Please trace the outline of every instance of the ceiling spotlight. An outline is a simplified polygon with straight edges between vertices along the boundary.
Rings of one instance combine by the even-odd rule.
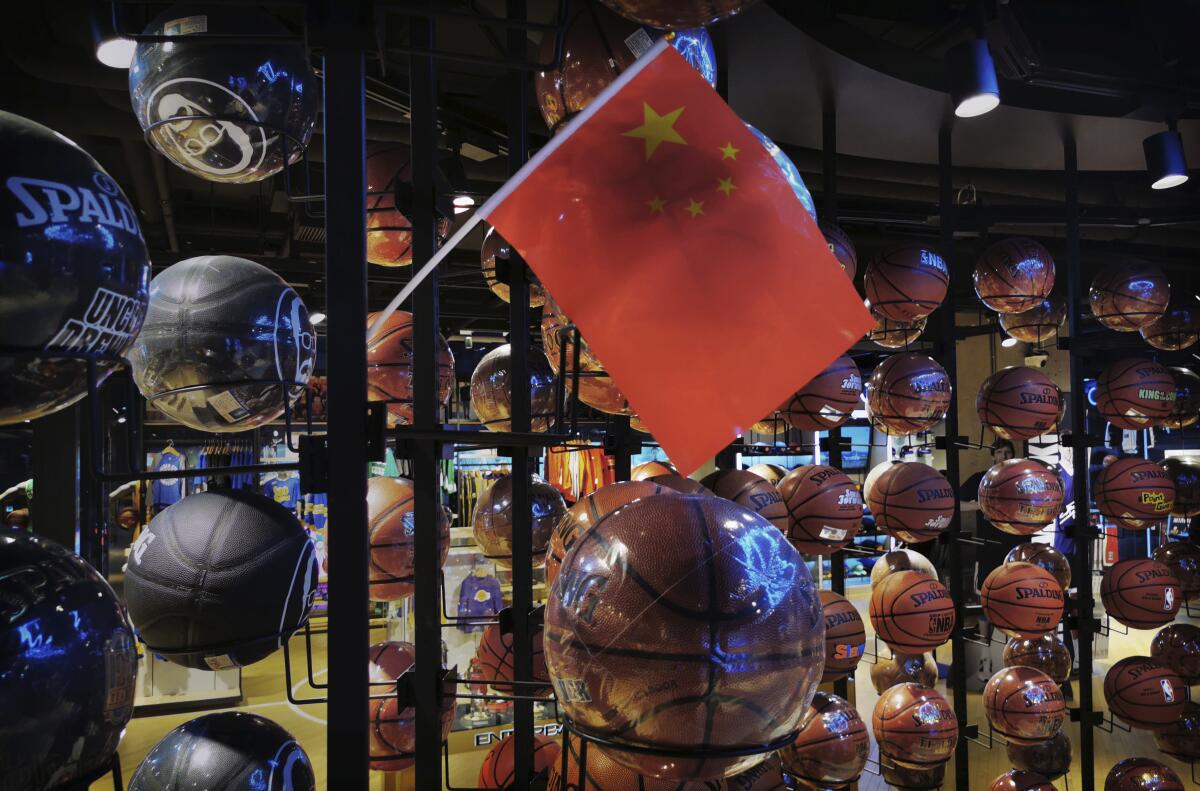
[[[1172,122],[1169,129],[1143,139],[1143,146],[1147,170],[1152,182],[1151,187],[1156,190],[1171,188],[1185,183],[1188,178],[1182,138]]]
[[[1016,338],[1010,336],[1004,338],[1001,343],[1001,346],[1007,348],[1015,347],[1019,342]]]
[[[115,28],[113,5],[108,2],[93,2],[92,34],[96,57],[103,64],[112,68],[129,69],[135,56],[136,44],[133,40],[120,36]]]
[[[986,39],[978,37],[954,46],[947,54],[947,64],[952,98],[955,106],[955,115],[962,118],[975,117],[989,112],[1000,104],[999,88],[994,63],[989,51]]]
[[[315,326],[320,324],[325,321],[327,317],[325,313],[319,311],[311,313],[309,317],[311,324]]]
[[[458,195],[453,198],[454,214],[460,214],[466,212],[475,205],[476,201],[472,196],[466,195]]]

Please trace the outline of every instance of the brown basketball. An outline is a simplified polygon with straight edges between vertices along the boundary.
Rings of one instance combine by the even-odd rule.
[[[876,367],[866,384],[868,414],[874,427],[890,435],[907,435],[932,428],[944,418],[952,396],[951,382],[944,368],[929,356],[905,352],[888,357]]]
[[[508,736],[493,746],[486,755],[479,771],[478,783],[479,787],[489,789],[508,789],[515,784],[515,748],[513,736]],[[559,762],[561,749],[557,742],[549,738],[534,734],[533,741],[532,771],[535,776],[543,772],[548,772],[552,766]]]
[[[415,729],[415,712],[413,708],[399,709],[399,696],[394,694],[389,697],[374,697],[368,701],[369,723],[369,759],[371,768],[382,771],[400,771],[412,767],[415,763],[416,738]],[[392,641],[373,644],[369,649],[369,670],[370,694],[380,696],[396,692],[395,684],[401,676],[413,668],[417,651],[411,643]],[[449,736],[455,709],[455,678],[451,677],[446,683],[441,712],[441,736],[443,740]]]
[[[932,650],[947,640],[955,624],[954,603],[944,586],[933,577],[916,571],[900,571],[888,576],[872,590],[869,606],[869,617],[878,638],[885,642],[894,652],[917,653]]]
[[[822,431],[841,426],[850,418],[851,413],[861,405],[862,380],[858,366],[849,355],[843,354],[801,388],[779,409],[783,418],[791,427],[804,431]]]
[[[1175,541],[1157,546],[1153,553],[1153,559],[1169,567],[1172,576],[1177,582],[1184,600],[1190,600],[1200,593],[1200,546],[1187,541]]]
[[[400,424],[407,425],[413,422],[413,330],[412,315],[405,311],[396,311],[367,343],[367,388],[368,400],[374,402],[386,402],[390,417]],[[447,341],[438,333],[436,340],[439,377],[438,390],[438,403],[446,404],[455,385],[454,359]],[[368,326],[373,323],[378,314],[372,312],[368,317]]]
[[[1154,560],[1140,559],[1123,560],[1105,569],[1101,584],[1101,600],[1108,615],[1128,627],[1138,629],[1158,628],[1174,620],[1182,601],[1179,583],[1165,564]]]
[[[613,512],[584,535],[566,555],[545,612],[546,653],[560,708],[582,732],[650,751],[642,754],[610,748],[612,758],[641,773],[665,779],[708,778],[735,774],[760,762],[761,756],[675,757],[652,753],[656,749],[686,750],[704,742],[717,749],[769,744],[795,731],[820,678],[824,643],[823,620],[817,590],[804,563],[777,528],[759,516],[727,500],[711,496],[679,495],[643,498]],[[712,718],[709,701],[721,699],[721,717]]]
[[[1051,573],[1030,563],[1004,563],[988,575],[980,589],[981,605],[990,623],[1010,637],[1035,637],[1052,632],[1060,621],[1064,610],[1064,598],[1062,589]]]
[[[1194,762],[1200,759],[1200,704],[1189,701],[1185,704],[1183,714],[1176,721],[1154,731],[1155,744],[1161,752],[1186,762]]]
[[[789,524],[788,510],[776,486],[747,470],[717,470],[702,479],[701,484],[717,496],[730,500],[762,516],[786,534]]]
[[[472,373],[470,385],[471,405],[481,424],[490,431],[511,431],[511,345],[503,344],[485,355]],[[545,432],[553,425],[555,414],[555,377],[541,352],[531,348],[527,356],[530,396],[532,431]]]
[[[867,339],[884,348],[894,349],[905,348],[919,339],[927,324],[927,319],[923,318],[908,322],[900,322],[889,319],[871,309],[871,313],[875,320],[875,324],[872,329],[868,331]]]
[[[503,568],[512,568],[513,515],[512,510],[512,476],[507,474],[495,481],[478,499],[472,519],[474,537],[483,555]],[[566,513],[565,502],[557,490],[536,476],[530,481],[529,494],[531,513],[531,535],[534,567],[542,565],[553,530]]]
[[[1030,542],[1016,546],[1008,552],[1004,562],[1030,562],[1050,572],[1060,584],[1061,588],[1065,591],[1070,587],[1072,576],[1071,566],[1067,558],[1050,544],[1037,542]]]
[[[1184,623],[1175,623],[1167,626],[1157,633],[1151,643],[1151,657],[1170,668],[1188,685],[1200,684],[1200,627]]]
[[[1066,732],[1060,731],[1057,735],[1044,742],[1032,744],[1009,743],[1006,749],[1007,756],[1011,764],[1018,769],[1039,774],[1051,780],[1061,777],[1070,769],[1072,754],[1072,743]]]
[[[852,241],[847,233],[840,227],[832,223],[821,221],[818,225],[828,245],[830,251],[841,265],[848,278],[853,282],[857,269],[857,254]]]
[[[1036,241],[1021,237],[1011,237],[995,242],[985,249],[975,266],[973,278],[976,294],[986,307],[1003,314],[1019,313],[1033,308],[1049,296],[1055,281],[1055,263],[1048,250]]]
[[[874,664],[870,665],[870,673],[872,684],[878,694],[900,683],[915,683],[922,686],[931,687],[936,683],[938,675],[937,667],[930,654],[907,654],[893,652],[893,656],[886,659],[880,656]]]
[[[982,383],[976,399],[976,408],[981,422],[1000,437],[1011,440],[1029,439],[1053,431],[1062,417],[1065,407],[1061,390],[1051,379],[1039,370],[1025,366],[1011,366],[994,372]]]
[[[999,530],[1015,535],[1032,535],[1052,522],[1062,510],[1064,499],[1063,484],[1058,475],[1044,464],[1028,459],[1010,459],[992,466],[983,477],[979,485],[978,498],[983,515]]]
[[[1175,504],[1171,511],[1173,516],[1190,517],[1200,514],[1200,457],[1171,456],[1164,459],[1161,464],[1175,484]]]
[[[884,533],[907,543],[921,543],[937,537],[948,527],[953,517],[956,499],[955,492],[943,475],[928,465],[918,462],[904,462],[890,466],[874,483],[867,503],[875,519],[876,527]]]
[[[926,317],[941,304],[947,292],[949,277],[947,265],[941,256],[927,246],[920,244],[907,244],[891,249],[869,263],[864,276],[864,290],[873,310],[883,317],[896,321],[909,322]]]
[[[1117,661],[1106,674],[1103,687],[1105,699],[1113,715],[1118,717],[1131,727],[1142,729],[1153,729],[1174,722],[1182,713],[1187,691],[1186,687],[1180,677],[1163,664],[1149,657],[1133,656]]]
[[[712,783],[698,780],[687,782],[654,778],[639,774],[615,760],[612,755],[596,744],[590,743],[582,750],[580,738],[565,734],[566,767],[565,778],[562,772],[561,756],[550,768],[546,791],[662,791],[711,791]]]
[[[1171,413],[1162,421],[1165,427],[1177,429],[1191,426],[1200,421],[1200,376],[1188,368],[1180,367],[1169,367],[1170,371],[1174,380],[1176,396]]]
[[[1069,678],[1072,666],[1072,656],[1065,644],[1052,634],[1046,634],[1036,637],[1011,638],[1003,648],[1002,659],[1005,667],[1025,666],[1033,668],[1044,673],[1060,685],[1064,684]]]
[[[396,202],[397,185],[411,183],[411,150],[407,145],[384,142],[368,144],[365,167],[366,183],[366,256],[369,263],[389,267],[409,266],[412,262],[412,226],[410,220],[398,210]],[[439,242],[447,237],[452,223],[448,218],[438,217],[436,231]]]
[[[680,494],[687,494],[707,496],[712,496],[711,492],[699,481],[674,473],[669,473],[650,477],[643,480],[646,482],[651,483]]]
[[[786,476],[789,471],[788,469],[779,465],[767,463],[760,463],[749,467],[748,471],[757,475],[772,484],[776,485]]]
[[[790,524],[787,535],[794,547],[804,554],[829,555],[851,542],[861,527],[863,511],[861,495],[852,480],[838,469],[823,465],[803,465],[792,470],[779,483],[777,487],[788,509]]]
[[[1154,361],[1142,358],[1124,358],[1110,365],[1097,380],[1095,395],[1097,410],[1106,421],[1122,429],[1136,430],[1160,425],[1172,412],[1176,398],[1174,378],[1167,368]]]
[[[935,578],[938,576],[936,569],[928,558],[912,549],[900,548],[886,553],[877,559],[871,569],[870,584],[873,589],[889,575],[898,571],[913,570],[921,572]]]
[[[881,775],[883,780],[889,787],[902,791],[940,791],[943,787],[948,761],[922,768],[897,765],[889,758],[884,757],[880,762]]]
[[[643,481],[628,481],[609,484],[580,499],[566,510],[565,514],[555,527],[551,535],[546,555],[545,574],[547,585],[551,585],[557,576],[564,556],[581,536],[597,524],[601,518],[618,508],[640,498],[674,492],[655,484]]]
[[[859,612],[845,597],[831,590],[823,589],[818,593],[824,613],[825,629],[825,656],[821,682],[825,683],[845,678],[854,672],[864,654],[866,639],[864,625]]]
[[[415,577],[413,555],[416,527],[415,520],[413,482],[407,479],[376,476],[368,479],[367,494],[368,517],[370,598],[375,601],[398,601],[412,595],[415,589]],[[450,546],[450,525],[446,512],[439,508],[436,512],[436,528],[439,538],[439,568],[445,564]]]
[[[958,723],[954,711],[941,694],[930,688],[906,682],[893,687],[882,693],[873,710],[872,727],[881,757],[885,756],[898,765],[921,768],[943,763],[953,754],[958,739]]]
[[[1043,776],[1036,773],[1015,769],[1006,772],[995,779],[988,788],[988,791],[1056,791],[1055,786]]]
[[[1146,529],[1157,526],[1168,518],[1174,506],[1175,496],[1175,486],[1173,480],[1160,465],[1138,457],[1126,457],[1113,462],[1102,468],[1096,476],[1094,487],[1094,499],[1099,512],[1123,527],[1131,529]]]
[[[1185,303],[1170,306],[1162,315],[1140,328],[1140,334],[1149,345],[1160,350],[1177,351],[1186,349],[1194,345],[1200,337],[1200,313]]]
[[[636,481],[641,481],[656,476],[672,474],[678,474],[676,469],[669,461],[648,461],[635,466],[631,470],[631,480]]]
[[[844,699],[836,695],[818,691],[800,726],[800,730],[794,742],[780,751],[784,770],[800,779],[808,787],[823,788],[837,788],[856,782],[863,772],[870,753],[870,741],[866,725],[855,708]]]
[[[1033,744],[1045,741],[1058,733],[1068,715],[1067,706],[1062,692],[1057,683],[1040,670],[1024,666],[1006,667],[994,674],[985,686],[983,693],[985,714],[992,728],[1011,741]]]
[[[486,627],[476,648],[473,664],[477,674],[475,678],[486,682],[500,694],[532,694],[542,697],[550,697],[551,691],[545,658],[543,633],[540,627],[532,634],[533,682],[544,682],[545,686],[514,688],[515,671],[513,649],[514,634],[502,633],[498,624],[491,624]]]
[[[488,226],[481,247],[480,255],[482,272],[489,289],[505,303],[510,303],[510,272],[509,268],[512,255],[511,245],[504,239],[494,227]],[[539,307],[545,303],[546,295],[543,287],[533,275],[528,266],[525,271],[529,281],[528,303],[530,307]]]
[[[1109,265],[1093,278],[1089,294],[1091,310],[1097,321],[1111,329],[1124,332],[1135,331],[1152,322],[1164,313],[1170,301],[1170,287],[1166,277],[1160,268],[1148,263],[1127,261]]]
[[[757,0],[603,0],[606,4],[626,17],[648,26],[675,30],[705,26],[738,13],[754,4]]]
[[[631,415],[633,411],[625,397],[581,335],[580,344],[579,371],[583,374],[578,377],[578,399],[585,404],[603,413]],[[542,313],[541,334],[546,359],[552,371],[557,375],[561,375],[563,370],[567,370],[566,393],[570,394],[575,386],[573,380],[575,345],[571,331],[566,329],[571,322],[551,297],[547,295]],[[562,355],[565,346],[565,369]]]
[[[1105,780],[1104,791],[1184,791],[1184,785],[1174,770],[1160,762],[1149,758],[1134,757],[1122,760],[1112,767]]]
[[[1065,303],[1060,297],[1053,296],[1020,313],[1002,313],[999,317],[1000,325],[1008,335],[1018,340],[1040,347],[1052,340],[1057,336],[1066,318]]]
[[[775,410],[768,416],[750,425],[750,431],[758,434],[771,435],[773,436],[786,433],[789,427],[780,411]]]

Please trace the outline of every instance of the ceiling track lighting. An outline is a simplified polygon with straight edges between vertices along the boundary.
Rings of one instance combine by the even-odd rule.
[[[985,38],[977,37],[952,47],[947,54],[947,67],[949,71],[950,92],[954,103],[956,116],[962,118],[976,117],[991,111],[1000,104],[999,88],[994,63]]]
[[[135,56],[136,42],[119,34],[116,27],[114,4],[101,0],[95,0],[92,5],[92,36],[97,60],[104,65],[112,68],[129,69]]]
[[[1151,180],[1151,188],[1157,190],[1172,188],[1185,183],[1188,179],[1186,162],[1182,139],[1173,120],[1168,122],[1168,129],[1143,139],[1143,146],[1148,174]]]

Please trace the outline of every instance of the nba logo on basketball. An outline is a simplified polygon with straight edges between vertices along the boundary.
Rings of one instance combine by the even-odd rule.
[[[1171,611],[1174,607],[1174,593],[1175,589],[1172,587],[1166,587],[1164,590],[1164,603],[1163,607],[1164,611]]]
[[[1160,679],[1159,683],[1163,691],[1164,702],[1168,703],[1172,703],[1175,701],[1175,697],[1172,685],[1169,679]]]

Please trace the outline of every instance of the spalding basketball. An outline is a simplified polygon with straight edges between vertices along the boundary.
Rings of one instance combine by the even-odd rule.
[[[606,373],[603,365],[582,336],[579,336],[579,370],[581,374],[578,378],[577,396],[580,401],[603,413],[631,415],[633,411],[612,378]],[[541,332],[545,357],[552,371],[559,376],[566,370],[565,391],[569,397],[576,386],[573,380],[575,345],[573,331],[567,329],[571,322],[555,301],[547,295],[542,313]],[[565,369],[563,356],[565,352]]]
[[[1040,302],[1030,309],[1017,313],[1001,313],[999,317],[1000,326],[1008,335],[1019,341],[1033,344],[1039,348],[1057,336],[1066,318],[1065,301],[1060,297],[1051,297]]]
[[[891,688],[882,693],[873,710],[872,727],[881,756],[886,757],[898,765],[921,768],[943,763],[953,754],[958,739],[958,723],[954,711],[942,695],[933,689],[906,682]]]
[[[1122,760],[1112,767],[1105,780],[1104,791],[1184,791],[1184,785],[1175,771],[1161,762],[1147,758],[1135,757]]]
[[[926,317],[940,305],[945,297],[949,281],[948,267],[940,255],[925,245],[907,244],[889,250],[868,264],[864,277],[865,295],[876,313],[893,321],[909,322]]]
[[[1060,731],[1057,735],[1043,742],[1035,744],[1024,744],[1011,741],[1006,748],[1006,753],[1010,763],[1019,770],[1037,773],[1051,780],[1061,777],[1070,769],[1072,757],[1072,742],[1066,732]]]
[[[413,558],[416,529],[413,482],[407,479],[375,476],[368,479],[367,495],[370,554],[369,576],[370,584],[370,598],[375,601],[397,601],[412,595],[414,591],[415,576]],[[450,523],[445,511],[439,507],[436,511],[436,528],[439,545],[439,570],[445,563],[450,545]]]
[[[920,462],[904,462],[890,466],[875,482],[867,504],[875,518],[876,527],[884,533],[907,543],[921,543],[936,538],[949,526],[953,517],[956,499],[955,492],[943,475],[933,468]]]
[[[1056,579],[1047,571],[1030,563],[1004,563],[992,571],[985,579],[980,589],[981,605],[990,623],[1010,637],[1034,637],[1052,632],[1062,618],[1064,607],[1064,594]]]
[[[368,263],[389,267],[410,266],[413,260],[413,237],[411,220],[400,211],[396,201],[398,191],[411,191],[412,155],[409,146],[393,143],[373,142],[368,145],[366,162],[367,248]],[[449,234],[452,220],[439,212],[436,221],[436,234],[440,244]]]
[[[870,752],[870,742],[866,725],[855,708],[846,700],[836,695],[817,691],[810,707],[800,725],[800,729],[793,743],[783,748],[780,753],[784,770],[802,781],[806,787],[821,788],[839,788],[857,781],[865,768]]]
[[[508,789],[515,785],[515,745],[513,736],[508,736],[493,746],[486,755],[479,771],[478,784],[481,788],[492,789]],[[550,771],[560,758],[561,748],[552,738],[533,734],[532,772],[534,776]]]
[[[367,343],[367,398],[373,402],[387,402],[388,413],[400,424],[409,426],[413,421],[413,318],[411,313],[399,310],[392,314],[381,328]],[[455,383],[454,358],[447,342],[439,332],[435,338],[438,367],[438,403],[443,404],[448,402]],[[378,314],[372,312],[368,317],[368,327],[373,323]]]
[[[947,640],[955,624],[954,603],[945,587],[934,578],[916,571],[900,571],[888,576],[872,590],[869,607],[869,617],[877,636],[895,652],[916,653],[932,650]]]
[[[632,467],[630,478],[634,481],[642,481],[652,477],[670,474],[678,474],[676,468],[668,461],[648,461]]]
[[[871,313],[875,320],[874,326],[868,331],[867,338],[874,343],[885,348],[892,349],[905,348],[919,339],[928,323],[926,318],[917,319],[910,322],[896,321],[881,315],[872,309]]]
[[[997,777],[989,786],[987,791],[1056,791],[1055,786],[1043,776],[1036,773],[1013,769]]]
[[[786,535],[796,549],[805,554],[829,555],[848,544],[861,529],[863,510],[862,498],[855,484],[846,474],[835,468],[823,465],[803,465],[794,469],[780,481],[777,487],[788,509],[790,525]]]
[[[511,344],[503,344],[485,355],[472,373],[470,384],[471,405],[481,424],[490,431],[511,431],[511,401],[512,395]],[[530,398],[531,429],[536,432],[547,432],[555,420],[555,377],[544,357],[538,350],[531,348],[527,356]]]
[[[983,515],[999,530],[1014,535],[1032,535],[1052,523],[1062,510],[1064,499],[1063,484],[1056,472],[1039,462],[1028,459],[1009,459],[993,466],[985,473],[979,485],[978,498]]]
[[[772,484],[776,485],[786,476],[789,471],[787,468],[776,464],[765,463],[761,463],[750,466],[747,470],[757,475]]]
[[[581,498],[566,511],[563,517],[553,529],[546,554],[545,573],[547,585],[551,585],[556,577],[566,552],[572,548],[579,537],[589,530],[610,512],[640,498],[661,494],[668,494],[674,491],[645,481],[626,481],[605,485],[591,494]]]
[[[1067,717],[1067,706],[1062,692],[1057,684],[1044,672],[1030,667],[1017,666],[1004,668],[992,676],[983,691],[983,702],[986,716],[992,728],[1009,740],[1025,743],[1037,743],[1047,740],[1058,733]]]
[[[1200,683],[1200,627],[1184,623],[1176,623],[1165,627],[1156,634],[1151,643],[1151,657],[1170,668],[1189,686]]]
[[[1177,351],[1186,349],[1194,345],[1200,337],[1200,313],[1185,303],[1180,305],[1170,306],[1162,315],[1140,328],[1140,334],[1149,345],[1160,350]]]
[[[776,486],[747,470],[717,470],[702,479],[701,484],[717,496],[725,498],[762,516],[786,534],[789,524],[788,510]]]
[[[1050,544],[1038,542],[1032,542],[1019,545],[1010,550],[1005,558],[1005,562],[1030,562],[1050,572],[1060,584],[1061,588],[1065,591],[1070,588],[1072,577],[1071,567],[1067,558]]]
[[[647,482],[654,484],[676,493],[709,496],[713,496],[711,492],[699,481],[674,473],[663,474],[643,479]]]
[[[1181,716],[1186,698],[1187,689],[1180,677],[1167,667],[1155,660],[1144,656],[1132,656],[1116,662],[1106,674],[1103,687],[1105,699],[1112,713],[1133,728],[1154,729],[1171,723]]]
[[[1165,427],[1177,429],[1189,427],[1200,421],[1200,376],[1188,368],[1180,367],[1169,367],[1170,371],[1174,380],[1176,396],[1171,412],[1162,422]]]
[[[1200,458],[1192,456],[1169,456],[1160,463],[1175,483],[1175,504],[1171,511],[1173,516],[1189,517],[1200,515]]]
[[[866,384],[868,414],[873,425],[882,432],[891,435],[907,435],[930,429],[945,417],[952,395],[952,385],[944,368],[928,356],[908,352],[889,356],[876,367]]]
[[[822,589],[819,594],[824,616],[825,630],[825,654],[821,684],[841,679],[854,673],[865,651],[866,638],[863,622],[857,609],[843,596],[831,590]]]
[[[973,276],[975,292],[986,307],[1003,314],[1018,313],[1033,308],[1049,296],[1055,281],[1055,265],[1052,256],[1040,243],[1028,238],[1010,237],[991,244],[983,253],[976,263]]]
[[[857,365],[849,355],[843,354],[801,388],[779,409],[783,418],[791,427],[804,431],[822,431],[841,426],[850,418],[852,412],[861,406],[862,378]]]
[[[872,684],[878,694],[882,694],[885,690],[902,683],[913,683],[926,687],[931,687],[937,682],[938,670],[931,654],[907,654],[894,652],[891,658],[878,657],[877,662],[869,666]]]
[[[1033,668],[1044,673],[1060,685],[1064,684],[1069,678],[1072,666],[1072,655],[1064,643],[1052,634],[1046,634],[1036,637],[1011,638],[1006,644],[1002,653],[1002,660],[1005,667],[1023,666]]]
[[[981,423],[989,428],[999,437],[1011,440],[1029,439],[1053,431],[1062,417],[1065,407],[1061,390],[1051,379],[1039,370],[1025,366],[1011,366],[994,372],[982,383],[976,399],[976,407]]]
[[[416,739],[415,726],[416,713],[413,708],[400,708],[395,685],[401,676],[414,667],[417,649],[410,642],[388,641],[370,646],[368,680],[371,684],[371,695],[389,695],[389,697],[374,697],[368,701],[369,723],[369,764],[372,769],[382,771],[399,771],[410,768],[415,764]],[[454,718],[456,678],[446,680],[440,715],[441,739],[445,740],[449,735]]]
[[[1176,581],[1185,600],[1190,600],[1200,592],[1200,546],[1188,541],[1173,541],[1156,547],[1153,553],[1153,558],[1167,567]]]
[[[540,627],[533,632],[531,641],[532,681],[541,683],[545,686],[515,688],[513,683],[515,679],[514,634],[502,632],[498,624],[490,624],[484,630],[476,649],[472,664],[477,674],[477,680],[485,681],[500,694],[531,694],[541,697],[549,697],[552,693],[545,661],[543,632]]]
[[[889,575],[898,571],[912,570],[920,572],[934,578],[938,577],[936,569],[928,558],[912,549],[902,548],[888,552],[876,559],[871,569],[870,582],[872,590]]]
[[[1183,714],[1174,722],[1154,731],[1155,744],[1162,753],[1190,763],[1200,759],[1200,704],[1189,701],[1185,704]]]
[[[560,707],[578,730],[618,745],[608,751],[615,760],[641,773],[665,779],[700,779],[732,775],[758,764],[762,756],[672,757],[653,753],[654,749],[689,750],[701,742],[718,749],[770,743],[795,731],[820,678],[824,644],[822,612],[816,588],[803,561],[779,530],[760,516],[720,497],[680,495],[643,498],[616,510],[580,538],[565,557],[545,613],[545,643],[548,664]],[[722,717],[712,719],[708,702],[715,697],[725,701]],[[764,598],[763,580],[770,579],[772,595]],[[621,751],[619,745],[636,746],[648,752]]]
[[[1174,378],[1167,368],[1154,361],[1142,358],[1125,358],[1110,365],[1097,380],[1095,395],[1097,410],[1106,421],[1122,429],[1134,430],[1157,426],[1170,416],[1176,399]]]
[[[1094,485],[1094,498],[1098,512],[1125,528],[1142,530],[1159,525],[1170,516],[1175,500],[1175,485],[1170,475],[1158,464],[1138,457],[1126,457],[1113,462],[1104,467],[1097,473]]]
[[[1105,569],[1101,584],[1101,600],[1108,615],[1126,626],[1137,629],[1147,629],[1160,627],[1174,619],[1182,601],[1178,582],[1166,565],[1155,560],[1139,559],[1123,560]]]
[[[604,0],[605,4],[624,16],[643,25],[674,30],[705,26],[734,15],[754,4],[757,0]]]
[[[1164,313],[1170,301],[1170,288],[1167,278],[1159,267],[1147,263],[1126,261],[1107,266],[1093,279],[1089,293],[1090,308],[1095,318],[1106,327],[1123,332],[1133,332],[1152,322]]]
[[[490,290],[505,303],[510,303],[510,263],[513,252],[511,246],[494,227],[488,226],[481,247],[480,253],[482,273]],[[546,295],[544,288],[537,280],[530,268],[526,266],[525,271],[526,277],[529,281],[528,300],[529,307],[539,307],[545,303]]]
[[[472,517],[473,535],[483,555],[503,568],[512,568],[513,546],[512,475],[507,473],[495,481],[478,499]],[[531,512],[530,525],[534,568],[543,564],[552,531],[566,513],[566,506],[561,494],[549,484],[534,476],[529,485],[529,496]]]
[[[865,503],[869,501],[870,495],[876,481],[889,469],[900,462],[892,460],[879,463],[868,472],[861,485],[861,489]]]
[[[847,233],[838,225],[820,220],[818,225],[828,245],[830,251],[837,260],[849,279],[853,282],[857,269],[857,254],[852,241]]]
[[[943,788],[948,761],[930,766],[919,768],[894,764],[891,759],[886,758],[880,761],[881,778],[888,786],[903,791],[939,791]]]

